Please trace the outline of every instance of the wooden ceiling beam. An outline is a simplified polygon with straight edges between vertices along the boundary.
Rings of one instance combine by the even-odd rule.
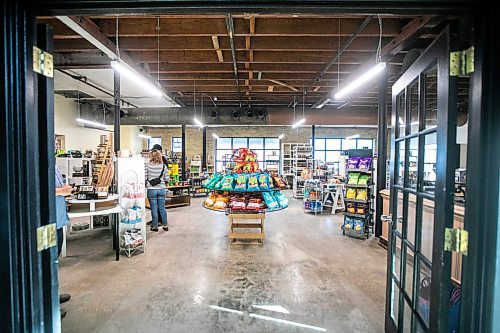
[[[224,62],[223,54],[221,50],[220,49],[218,38],[219,37],[215,36],[216,35],[212,36],[212,40],[213,46],[216,52],[217,56],[219,62]]]

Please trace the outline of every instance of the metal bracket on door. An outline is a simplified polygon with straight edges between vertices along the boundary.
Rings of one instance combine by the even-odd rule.
[[[474,71],[474,46],[472,46],[466,50],[453,52],[450,52],[450,76],[468,75]]]
[[[33,46],[33,71],[48,77],[53,77],[53,55],[49,53],[42,50],[35,46]]]
[[[444,250],[450,252],[455,252],[459,253],[463,255],[467,255],[468,251],[468,232],[463,229],[449,228],[445,228]]]

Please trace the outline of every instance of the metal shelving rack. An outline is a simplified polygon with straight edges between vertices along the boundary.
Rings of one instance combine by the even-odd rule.
[[[304,184],[304,199],[303,197],[304,211],[307,212],[316,214],[318,213],[322,214],[323,208],[323,188],[319,180],[306,180]]]
[[[367,189],[367,199],[349,199],[345,197],[346,209],[343,213],[344,215],[344,224],[342,228],[344,236],[345,235],[357,237],[364,236],[368,239],[371,231],[373,233],[374,222],[373,224],[373,190],[374,184],[373,173],[373,159],[369,169],[355,169],[346,167],[346,180],[345,189],[353,188],[358,189]],[[347,180],[350,172],[355,172],[368,175],[370,176],[370,181],[366,184],[348,184]],[[359,158],[368,157],[373,158],[373,151],[369,149],[353,149],[348,151],[348,158],[357,157],[361,157]],[[345,228],[347,218],[353,218],[364,221],[364,229],[360,232],[350,229]],[[348,212],[346,207],[350,203],[363,204],[367,205],[366,213],[362,215]]]
[[[300,146],[294,146],[292,150],[293,160],[293,171],[294,175],[293,184],[293,198],[303,198],[304,180],[301,174],[303,170],[307,167],[307,161],[312,158],[312,151],[313,149],[311,145],[304,145]]]

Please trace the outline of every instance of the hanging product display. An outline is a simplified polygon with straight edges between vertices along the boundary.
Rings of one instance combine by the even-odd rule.
[[[226,174],[216,173],[204,181],[204,187],[212,191],[203,204],[204,207],[213,210],[224,211],[228,208],[234,211],[257,211],[266,209],[269,211],[281,209],[288,207],[288,199],[278,190],[286,188],[286,182],[280,177],[276,175],[272,175],[266,171],[261,171],[255,153],[248,148],[235,149],[230,163],[234,165],[232,172],[226,169]]]

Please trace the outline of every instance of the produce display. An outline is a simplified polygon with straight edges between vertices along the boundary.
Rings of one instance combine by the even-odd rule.
[[[204,207],[209,209],[223,211],[227,208],[237,211],[260,211],[266,209],[270,211],[281,209],[288,207],[288,198],[278,190],[286,188],[286,182],[279,175],[273,175],[266,171],[260,171],[256,154],[250,150],[245,148],[241,148],[234,151],[232,161],[236,163],[231,173],[227,170],[226,174],[219,173],[215,173],[209,178],[205,180],[203,186],[213,191],[206,199],[203,204]]]

